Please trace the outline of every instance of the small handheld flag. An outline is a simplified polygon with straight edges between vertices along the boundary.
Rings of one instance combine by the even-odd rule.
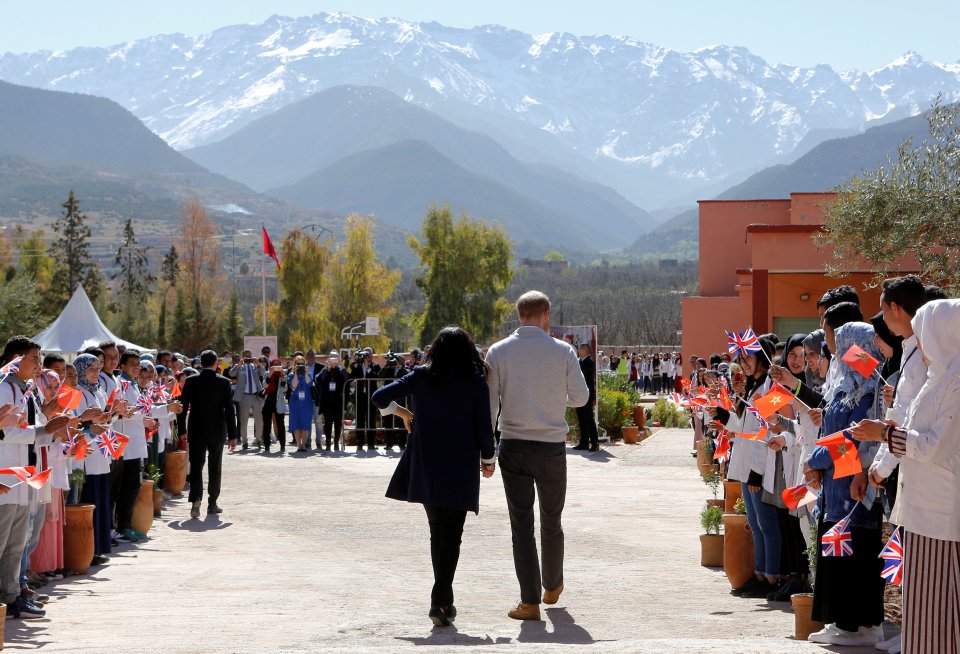
[[[841,358],[841,361],[847,364],[866,379],[870,377],[879,365],[880,362],[862,349],[854,343]]]
[[[799,485],[785,489],[782,494],[782,499],[789,510],[796,510],[799,508],[815,502],[818,496],[804,483]]]
[[[862,469],[858,451],[855,445],[845,437],[844,433],[841,431],[817,440],[816,445],[827,447],[834,464],[834,480],[860,473]]]
[[[825,532],[821,538],[823,556],[835,556],[842,557],[853,555],[852,542],[852,534],[850,530],[850,516],[848,515]]]
[[[156,403],[147,395],[145,394],[140,396],[140,397],[135,404],[136,412],[140,415],[148,415],[153,409]]]
[[[730,433],[723,429],[716,440],[714,440],[715,446],[713,457],[714,460],[722,464],[730,460],[731,444],[727,434]]]
[[[82,392],[65,384],[60,387],[57,393],[56,398],[57,404],[64,409],[70,411],[76,410],[79,406],[82,399]]]
[[[903,548],[900,535],[900,528],[894,530],[892,535],[880,554],[880,558],[884,560],[884,567],[880,575],[889,582],[898,585],[902,585],[903,577]]]
[[[19,370],[19,365],[22,360],[23,356],[17,356],[8,363],[1,368],[0,369],[0,376],[6,377],[12,374],[16,374]]]
[[[728,339],[728,350],[731,356],[754,354],[762,350],[759,339],[750,326],[743,333],[733,332],[726,332]]]

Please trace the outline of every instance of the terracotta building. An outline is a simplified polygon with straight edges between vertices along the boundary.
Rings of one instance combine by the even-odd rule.
[[[725,329],[742,331],[751,325],[758,335],[773,331],[784,340],[794,333],[808,332],[818,327],[817,301],[828,288],[848,283],[858,290],[866,318],[879,311],[880,288],[866,288],[876,275],[866,261],[852,261],[841,276],[827,277],[825,264],[833,259],[832,250],[818,247],[814,237],[822,228],[824,206],[836,196],[831,193],[794,193],[789,200],[699,201],[699,269],[700,295],[682,299],[682,349],[685,363],[692,354],[708,359],[710,353],[726,351]],[[900,263],[897,275],[918,271],[915,260]]]

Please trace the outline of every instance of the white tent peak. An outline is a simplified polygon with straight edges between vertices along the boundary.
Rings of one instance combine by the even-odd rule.
[[[91,346],[95,346],[101,342],[111,340],[130,349],[135,349],[142,352],[153,351],[117,337],[103,323],[82,286],[78,285],[69,301],[59,316],[42,332],[32,339],[40,344],[42,352],[78,353]]]

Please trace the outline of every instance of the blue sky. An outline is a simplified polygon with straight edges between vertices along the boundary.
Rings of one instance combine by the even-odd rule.
[[[771,62],[809,66],[825,62],[837,69],[871,69],[884,65],[910,49],[929,59],[951,63],[960,59],[960,40],[955,36],[960,13],[959,0],[929,0],[917,4],[888,0],[808,0],[799,3],[782,0],[555,0],[551,2],[540,0],[188,0],[93,0],[86,2],[59,0],[0,0],[0,52],[21,52],[39,49],[65,49],[82,45],[109,45],[157,33],[180,32],[194,36],[230,24],[261,21],[272,14],[299,15],[339,11],[370,17],[392,16],[418,21],[432,20],[459,28],[494,23],[532,33],[563,31],[578,34],[621,34],[684,51],[717,44],[744,46]]]

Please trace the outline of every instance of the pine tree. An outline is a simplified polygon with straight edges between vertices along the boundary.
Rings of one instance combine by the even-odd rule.
[[[178,252],[175,245],[171,245],[169,250],[164,257],[161,269],[161,278],[169,288],[175,286],[180,271],[179,258]]]
[[[115,256],[115,264],[120,267],[119,280],[119,294],[121,322],[121,328],[124,333],[131,333],[134,322],[154,280],[153,276],[149,270],[145,247],[139,247],[137,241],[131,219],[127,218],[123,232],[123,240]]]
[[[86,283],[88,276],[91,282],[97,282],[96,276],[90,276],[90,270],[95,268],[89,254],[89,240],[91,233],[84,214],[79,210],[79,202],[71,189],[67,201],[61,205],[64,210],[64,214],[53,223],[52,228],[57,236],[49,248],[49,254],[54,260],[54,268],[49,292],[53,302],[62,306],[81,283]],[[99,294],[99,287],[92,294],[90,288],[84,288],[89,295]]]
[[[157,346],[161,348],[165,347],[166,337],[166,326],[167,306],[166,295],[165,292],[161,298],[159,311],[157,333]]]
[[[242,347],[244,328],[243,318],[240,312],[240,303],[239,294],[234,291],[226,308],[221,324],[220,336],[218,346],[221,350],[224,349],[234,351]]]
[[[184,294],[181,289],[177,289],[173,315],[173,322],[171,336],[171,345],[179,350],[183,349],[189,337],[191,328],[189,322]]]

